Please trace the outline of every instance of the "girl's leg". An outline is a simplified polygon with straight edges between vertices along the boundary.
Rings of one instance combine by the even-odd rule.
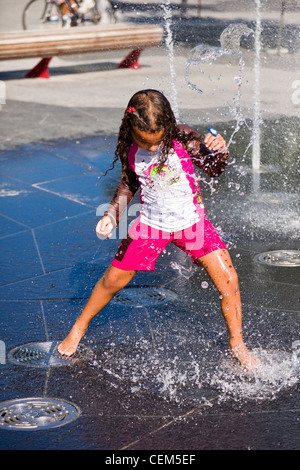
[[[243,341],[242,332],[242,313],[240,293],[237,273],[234,268],[229,254],[227,250],[223,249],[214,251],[198,259],[198,261],[206,270],[220,294],[221,309],[228,329],[229,337],[229,351],[240,361],[241,365],[249,369],[256,367],[258,363],[257,359],[250,354]]]
[[[102,277],[95,286],[81,314],[77,319],[66,339],[62,341],[58,347],[59,353],[66,356],[70,356],[74,354],[81,339],[85,333],[92,318],[108,304],[115,294],[129,283],[136,273],[136,271],[125,271],[113,266],[110,266]]]

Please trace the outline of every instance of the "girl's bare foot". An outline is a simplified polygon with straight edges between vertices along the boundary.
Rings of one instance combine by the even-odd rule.
[[[247,370],[252,370],[257,368],[260,364],[260,360],[250,353],[244,343],[243,342],[238,345],[233,347],[229,345],[229,350],[232,356],[236,358],[240,363],[242,367],[243,367]]]
[[[66,338],[60,343],[58,347],[58,351],[61,355],[66,356],[71,356],[76,352],[78,345],[86,330],[83,329],[76,326],[76,324],[75,324]]]

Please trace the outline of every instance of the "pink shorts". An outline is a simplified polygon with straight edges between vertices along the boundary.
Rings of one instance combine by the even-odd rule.
[[[191,227],[178,232],[169,233],[155,229],[141,222],[139,217],[128,232],[127,238],[123,239],[112,263],[112,265],[122,270],[151,271],[155,270],[155,263],[158,257],[168,244],[172,243],[191,256],[193,262],[202,257],[216,250],[223,249],[227,249],[225,244],[209,221],[205,218]]]

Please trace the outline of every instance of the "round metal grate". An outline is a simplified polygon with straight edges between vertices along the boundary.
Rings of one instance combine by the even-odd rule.
[[[0,429],[17,430],[40,430],[53,428],[65,425],[76,419],[80,414],[79,408],[75,405],[64,400],[46,398],[26,398],[22,399],[11,400],[0,403]]]
[[[153,287],[141,286],[139,287],[131,287],[125,288],[116,294],[112,301],[113,303],[127,306],[138,307],[151,306],[164,303],[168,301],[175,300],[177,297],[175,293],[167,289],[163,288]]]
[[[61,356],[57,349],[59,342],[55,341],[51,342],[35,342],[19,346],[10,351],[8,355],[8,360],[14,363],[32,367],[40,367],[57,366],[72,365],[79,360],[87,358],[89,354],[89,350],[83,346],[79,345],[75,354],[70,357]]]
[[[255,261],[267,265],[277,267],[293,267],[300,266],[300,250],[278,250],[274,251],[266,252],[259,254],[254,257]]]

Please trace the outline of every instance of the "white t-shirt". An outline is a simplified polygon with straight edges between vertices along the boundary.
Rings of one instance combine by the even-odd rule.
[[[128,157],[129,165],[136,174],[140,184],[141,209],[140,213],[141,221],[146,224],[157,229],[169,232],[176,232],[192,226],[204,216],[204,207],[202,201],[199,184],[196,178],[191,158],[186,152],[181,144],[175,141],[174,148],[170,152],[167,160],[160,169],[159,157],[160,153],[160,147],[154,152],[139,148],[135,143],[131,146]]]

